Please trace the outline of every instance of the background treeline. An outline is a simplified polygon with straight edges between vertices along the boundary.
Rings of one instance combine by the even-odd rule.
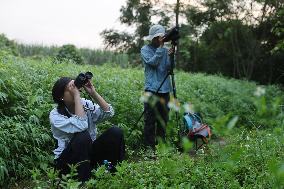
[[[122,32],[111,29],[106,29],[101,33],[108,47],[115,48],[121,51],[126,52],[133,57],[139,53],[141,47],[144,43],[143,36],[148,35],[149,28],[153,23],[157,24],[161,24],[169,28],[175,25],[176,15],[179,15],[181,36],[179,45],[178,62],[177,67],[186,71],[197,72],[203,72],[212,74],[217,73],[231,77],[257,81],[264,84],[273,83],[284,83],[284,40],[284,0],[196,0],[192,1],[184,0],[180,0],[178,4],[171,5],[162,0],[127,0],[126,5],[121,8],[120,23],[136,28],[133,33]],[[133,64],[140,62],[132,58],[131,60]]]
[[[121,67],[125,67],[129,65],[128,59],[128,55],[124,53],[116,52],[108,50],[100,50],[84,48],[77,49],[73,44],[67,44],[60,47],[58,46],[53,46],[33,45],[21,44],[7,38],[4,34],[0,34],[0,50],[4,50],[11,53],[16,56],[27,57],[31,57],[35,59],[41,59],[47,57],[54,58],[54,61],[62,61],[63,59],[67,59],[73,61],[78,64],[82,64],[101,65],[105,63],[114,63],[120,65]]]
[[[163,25],[168,29],[175,25],[176,15],[179,15],[180,21],[180,28],[181,38],[179,42],[177,57],[177,68],[185,71],[196,72],[201,72],[211,74],[220,74],[229,77],[256,81],[262,84],[281,84],[283,87],[284,79],[284,0],[196,0],[192,1],[184,0],[180,0],[178,4],[168,4],[162,0],[127,0],[126,4],[120,8],[120,22],[130,28],[133,32],[120,31],[113,29],[106,29],[100,33],[104,40],[105,50],[78,49],[73,45],[65,45],[61,47],[52,46],[48,47],[33,45],[22,45],[9,40],[3,35],[0,36],[0,48],[6,45],[10,45],[13,53],[24,57],[31,56],[38,58],[45,56],[55,57],[59,62],[63,59],[70,59],[79,64],[93,64],[100,65],[104,63],[111,63],[126,67],[141,66],[142,64],[139,53],[142,46],[146,43],[142,38],[148,34],[150,26],[158,23]]]

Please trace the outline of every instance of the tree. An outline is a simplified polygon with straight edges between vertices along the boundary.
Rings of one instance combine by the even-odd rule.
[[[279,37],[279,39],[276,44],[274,48],[272,50],[273,55],[275,53],[277,53],[284,52],[284,19],[283,21],[284,15],[284,8],[278,12],[276,16],[277,21],[275,25],[272,30],[275,35]]]
[[[215,62],[215,73],[220,72],[226,75],[235,77],[236,78],[243,78],[250,79],[252,78],[253,70],[257,63],[257,58],[260,53],[260,44],[255,37],[252,31],[251,26],[244,25],[238,20],[231,20],[229,21],[222,21],[216,22],[209,27],[203,34],[201,39],[206,45],[210,50],[214,58],[211,62]]]
[[[128,26],[135,27],[134,33],[132,34],[125,32],[120,32],[116,30],[110,29],[104,30],[101,34],[104,39],[105,44],[106,42],[106,47],[116,47],[120,51],[127,51],[128,54],[135,53],[139,53],[141,47],[143,43],[143,36],[147,35],[149,28],[151,24],[151,15],[152,4],[150,0],[143,0],[145,1],[137,0],[128,0],[125,7],[124,5],[120,10],[121,14],[120,18],[120,22]]]
[[[185,12],[188,23],[188,28],[192,28],[191,37],[191,42],[183,48],[190,50],[190,60],[188,65],[183,65],[187,70],[202,71],[213,73],[220,73],[237,78],[253,79],[263,83],[268,83],[279,82],[279,69],[282,69],[280,62],[283,62],[283,55],[280,54],[271,56],[271,51],[280,39],[270,31],[279,19],[276,15],[283,6],[284,2],[280,0],[197,0],[198,4],[188,6]]]
[[[140,52],[140,48],[144,45],[143,37],[148,35],[149,29],[152,24],[160,24],[168,28],[171,20],[175,18],[171,6],[162,1],[154,0],[127,0],[126,5],[120,9],[121,15],[119,19],[121,23],[131,28],[135,28],[133,33],[125,32],[121,32],[117,30],[113,29],[107,29],[102,32],[101,35],[104,39],[104,43],[106,44],[106,48],[114,48],[118,51],[124,51],[128,54],[132,56],[136,61],[134,62],[141,62],[137,60]]]
[[[78,64],[82,64],[83,63],[83,59],[80,53],[76,48],[75,46],[71,44],[66,44],[68,45],[63,45],[59,50],[58,55],[57,53],[56,57],[59,61],[66,60],[71,60]]]
[[[11,40],[8,39],[4,34],[0,34],[0,50],[4,50],[9,52],[16,56],[20,54],[19,53],[17,47],[17,43],[15,41]]]

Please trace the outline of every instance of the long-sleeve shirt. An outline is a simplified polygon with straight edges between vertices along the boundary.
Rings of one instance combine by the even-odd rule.
[[[114,111],[111,105],[108,106],[110,107],[109,111],[104,111],[99,105],[95,104],[92,101],[81,98],[81,102],[86,113],[86,117],[80,117],[71,113],[69,119],[67,116],[63,115],[58,112],[57,108],[54,108],[50,113],[49,117],[51,125],[51,129],[53,136],[58,142],[58,147],[53,151],[55,155],[55,160],[60,156],[62,152],[67,146],[73,136],[74,133],[81,132],[87,130],[90,134],[92,140],[94,141],[96,138],[97,129],[96,128],[96,124],[114,115]]]
[[[171,64],[170,59],[168,55],[168,49],[166,48],[156,48],[151,45],[146,45],[141,48],[141,57],[143,61],[145,68],[144,74],[145,76],[145,91],[149,91],[156,92],[163,81],[167,74],[169,69],[171,68]],[[171,91],[171,87],[170,78],[168,77],[158,92],[159,93],[167,93]]]

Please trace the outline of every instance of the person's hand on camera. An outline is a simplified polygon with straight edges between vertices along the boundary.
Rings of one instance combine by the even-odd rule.
[[[99,105],[104,111],[109,111],[110,109],[109,105],[108,104],[100,95],[101,94],[98,94],[94,86],[91,82],[91,80],[87,80],[89,81],[83,86],[85,90]]]
[[[80,92],[78,88],[75,86],[74,81],[74,80],[70,82],[67,86],[67,88],[73,97],[78,96],[80,96]]]
[[[174,48],[170,48],[168,51],[168,55],[170,56],[174,55]]]
[[[94,86],[89,79],[88,82],[83,86],[86,92],[91,95],[95,93],[96,91]]]

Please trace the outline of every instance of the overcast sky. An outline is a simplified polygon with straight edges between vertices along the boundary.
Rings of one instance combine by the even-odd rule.
[[[118,19],[120,14],[119,10],[126,2],[126,0],[0,0],[0,33],[4,33],[8,38],[13,39],[19,42],[30,44],[59,45],[70,43],[74,44],[78,47],[100,48],[103,47],[103,42],[99,34],[103,30],[109,28],[124,29],[126,28],[121,26]]]

